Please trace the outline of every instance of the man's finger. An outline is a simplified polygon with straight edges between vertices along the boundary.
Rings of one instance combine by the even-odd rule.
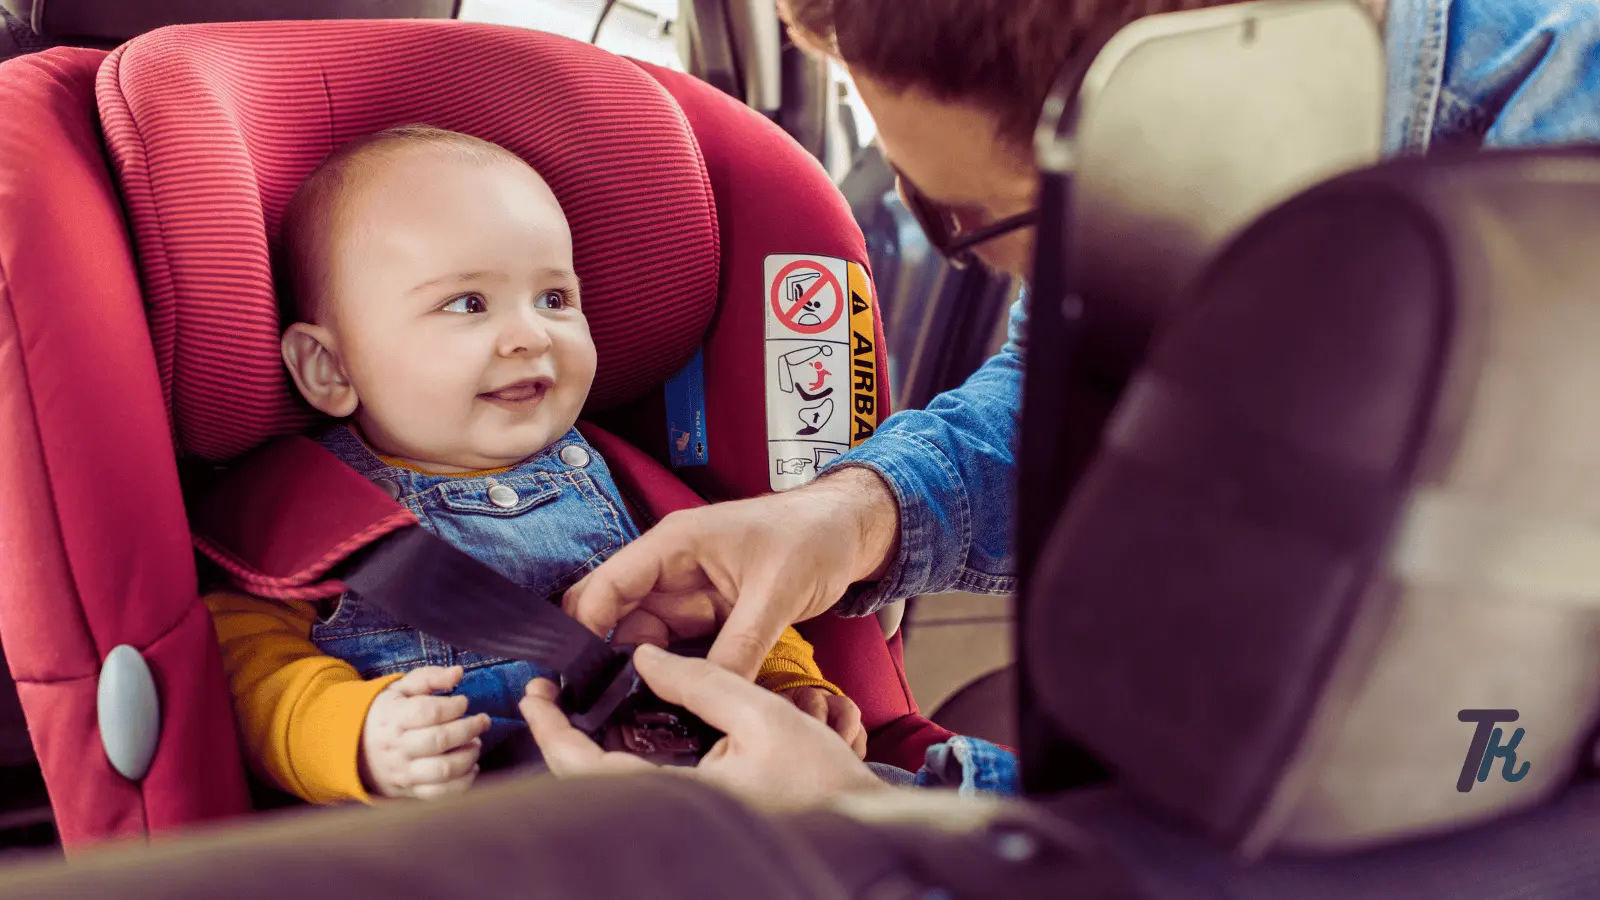
[[[701,637],[715,633],[729,606],[714,589],[696,589],[669,593],[656,592],[647,596],[636,609],[619,621],[612,642],[619,644],[649,643],[665,647],[678,640]]]
[[[453,689],[459,682],[465,672],[461,666],[450,667],[425,666],[410,671],[390,686],[394,691],[404,696],[420,696]]]
[[[403,730],[400,735],[399,748],[404,755],[413,759],[442,755],[461,747],[478,738],[490,728],[490,718],[485,713],[469,717],[459,718],[439,725]]]
[[[749,680],[753,680],[765,658],[790,624],[783,611],[772,607],[764,596],[744,595],[735,603],[707,655],[710,661]]]
[[[463,793],[473,784],[480,770],[475,764],[468,772],[460,777],[444,783],[418,785],[412,792],[417,799],[430,800]]]
[[[655,527],[624,547],[569,589],[563,597],[563,610],[596,633],[604,636],[628,613],[652,593],[673,593],[700,589],[708,585],[690,538],[685,535],[687,529],[679,524],[683,519],[670,516]]]
[[[409,697],[394,714],[395,726],[402,731],[439,725],[461,718],[465,715],[469,704],[468,698],[462,695],[446,696],[425,695]]]
[[[759,728],[765,727],[765,719],[790,703],[786,700],[759,687],[738,675],[705,660],[683,657],[647,645],[638,648],[634,655],[635,668],[645,682],[662,699],[689,709],[715,728],[729,734],[740,731],[740,726]]]
[[[565,612],[598,635],[605,636],[654,589],[660,573],[659,558],[649,553],[649,532],[625,546],[565,592],[562,605]],[[646,548],[642,551],[638,550],[642,543]]]
[[[446,754],[411,760],[408,764],[410,783],[416,786],[427,784],[443,784],[463,777],[477,766],[481,750],[481,741],[476,740]]]
[[[662,619],[642,606],[625,615],[618,623],[612,637],[613,645],[633,645],[648,644],[664,648],[670,645],[671,641],[670,629]]]
[[[655,766],[635,756],[624,754],[608,754],[586,736],[572,726],[566,716],[546,693],[539,680],[531,683],[520,707],[547,766],[557,777],[654,770]]]

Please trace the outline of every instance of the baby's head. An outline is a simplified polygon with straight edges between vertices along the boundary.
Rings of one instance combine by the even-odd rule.
[[[447,473],[513,465],[560,438],[575,422],[593,381],[597,355],[580,304],[569,227],[553,192],[530,166],[506,149],[468,135],[409,125],[362,138],[337,150],[301,185],[285,212],[282,228],[283,268],[294,320],[282,337],[282,356],[300,392],[313,407],[336,418],[351,417],[376,451],[434,472]]]

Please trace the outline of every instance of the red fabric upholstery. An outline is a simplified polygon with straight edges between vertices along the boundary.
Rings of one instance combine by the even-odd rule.
[[[99,75],[98,96],[105,135],[134,232],[159,368],[182,453],[222,461],[307,424],[311,415],[294,397],[277,349],[279,329],[268,241],[293,190],[332,149],[356,137],[397,124],[424,122],[490,139],[527,158],[550,184],[568,215],[600,366],[588,407],[601,410],[662,382],[691,356],[717,300],[718,230],[709,187],[693,135],[670,97],[631,63],[588,45],[533,31],[448,21],[333,22],[215,24],[159,30],[114,50]]]
[[[324,578],[332,568],[358,550],[399,529],[418,524],[416,517],[360,474],[307,437],[291,436],[273,442],[242,460],[190,504],[191,521],[196,547],[228,574],[236,586],[255,595],[280,599],[318,599],[338,596],[345,589],[338,581]],[[242,509],[253,510],[253,516],[238,515]]]
[[[103,52],[62,48],[13,59],[0,69],[0,296],[0,482],[6,486],[0,514],[0,631],[65,843],[146,832],[250,808],[214,631],[197,594],[193,559],[151,341],[125,227],[95,125],[94,80]],[[101,659],[117,644],[132,644],[149,661],[163,699],[163,731],[154,764],[143,783],[135,786],[113,771],[98,745],[95,697]]]

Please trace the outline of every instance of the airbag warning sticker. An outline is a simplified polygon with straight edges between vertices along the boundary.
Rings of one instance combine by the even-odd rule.
[[[863,266],[830,256],[774,255],[765,259],[765,377],[770,486],[775,490],[791,489],[810,481],[828,462],[872,434],[877,426],[877,372],[872,287]]]

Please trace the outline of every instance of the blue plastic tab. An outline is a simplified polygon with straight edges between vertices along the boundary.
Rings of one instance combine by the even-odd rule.
[[[698,350],[686,366],[665,384],[665,395],[670,461],[674,468],[706,465],[709,459],[705,420],[706,410],[703,365],[703,351]]]

